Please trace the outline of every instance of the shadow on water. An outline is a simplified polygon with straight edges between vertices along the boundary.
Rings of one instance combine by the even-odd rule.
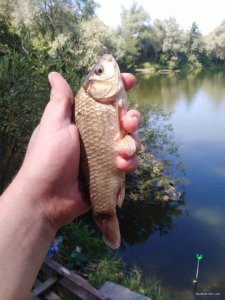
[[[147,201],[126,202],[122,208],[119,213],[119,217],[121,230],[121,234],[124,242],[130,245],[133,245],[144,242],[150,238],[150,236],[157,232],[158,232],[160,236],[164,236],[168,234],[170,230],[172,230],[175,225],[174,222],[174,218],[177,217],[182,216],[184,212],[183,205],[184,205],[183,201],[166,203],[155,203],[153,198],[153,203],[149,203],[152,201],[145,200]]]

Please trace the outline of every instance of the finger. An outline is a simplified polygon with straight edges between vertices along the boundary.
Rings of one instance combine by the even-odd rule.
[[[68,83],[59,73],[55,72],[51,72],[48,76],[49,82],[51,86],[52,89],[51,90],[50,100],[59,100],[59,102],[62,98],[67,99],[71,102],[73,96],[72,91]]]
[[[136,79],[135,79],[134,75],[133,75],[129,73],[123,73],[121,74],[123,81],[125,90],[127,91],[131,89],[136,83]]]
[[[129,110],[125,115],[122,120],[122,125],[126,132],[130,133],[134,133],[140,126],[141,124],[141,115],[138,111],[134,110]]]
[[[126,159],[122,157],[118,156],[116,160],[116,164],[117,168],[127,173],[135,171],[138,167],[138,160],[136,154],[135,156],[129,159]]]
[[[129,136],[132,137],[133,141],[132,145],[131,144],[131,143],[128,144],[123,142],[123,140],[120,141],[116,147],[116,150],[119,155],[120,156],[126,159],[133,157],[136,154],[140,151],[141,145],[139,138],[132,134],[132,135]],[[131,150],[131,145],[132,147],[132,149]]]
[[[48,122],[48,124],[57,124],[61,125],[63,123],[61,122],[69,123],[71,120],[72,97],[72,91],[68,83],[67,82],[59,73],[55,72],[51,72],[48,77],[51,87],[50,101],[47,105],[43,115],[43,120]]]

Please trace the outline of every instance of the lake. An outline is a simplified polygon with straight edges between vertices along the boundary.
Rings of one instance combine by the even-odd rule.
[[[154,104],[171,114],[170,120],[173,127],[176,142],[180,145],[179,150],[180,159],[184,165],[186,177],[189,183],[185,188],[183,214],[172,213],[172,226],[168,225],[165,231],[161,230],[159,225],[144,238],[132,243],[124,242],[124,246],[120,253],[127,263],[137,263],[143,271],[145,277],[161,279],[162,284],[170,293],[170,299],[176,300],[207,299],[225,299],[225,73],[219,72],[213,73],[203,73],[193,76],[179,73],[163,75],[144,75],[139,77],[137,85],[131,96],[137,98],[140,106]],[[143,217],[150,222],[154,222],[154,218],[161,219],[162,224],[168,216],[155,207],[149,213],[143,208]],[[193,281],[195,277],[197,260],[196,253],[204,255],[200,264],[198,285],[195,291]],[[194,297],[195,293],[220,293],[220,295]]]

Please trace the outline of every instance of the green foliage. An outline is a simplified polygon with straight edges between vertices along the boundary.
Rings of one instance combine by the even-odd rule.
[[[168,59],[166,55],[164,54],[162,54],[159,59],[159,63],[163,66],[167,66],[168,63]]]
[[[0,153],[1,160],[0,165],[2,171],[0,180],[1,184],[1,190],[5,186],[18,169],[24,154],[28,140],[34,128],[37,124],[46,101],[48,91],[49,91],[45,74],[46,74],[46,70],[42,66],[40,61],[35,58],[34,53],[18,53],[12,50],[9,50],[0,61],[0,87],[0,144],[1,144]]]
[[[56,257],[58,261],[73,269],[80,270],[83,274],[87,274],[89,282],[94,286],[98,287],[106,281],[111,281],[125,286],[126,287],[143,295],[152,297],[152,299],[161,300],[165,299],[165,293],[162,291],[161,284],[155,280],[149,281],[143,280],[141,272],[136,266],[129,270],[123,261],[112,253],[112,252],[105,244],[99,233],[93,229],[93,226],[88,225],[81,219],[77,220],[62,228],[59,233],[63,238],[62,248]],[[62,290],[60,294],[64,299],[69,299],[70,295],[65,294]]]
[[[1,185],[0,189],[3,190],[5,186],[16,172],[20,165],[24,155],[28,141],[33,130],[38,123],[49,96],[49,89],[47,77],[50,70],[56,70],[63,74],[68,81],[72,83],[74,89],[78,88],[81,78],[78,78],[78,73],[74,72],[74,67],[68,56],[64,60],[64,54],[67,49],[57,49],[57,57],[50,57],[45,49],[34,48],[28,33],[23,38],[22,43],[23,47],[19,49],[19,51],[11,49],[11,43],[5,43],[6,52],[0,60],[0,88],[0,145],[1,143],[0,154],[1,159],[0,166],[2,170],[0,180]]]
[[[182,196],[181,192],[178,192],[176,186],[180,177],[178,174],[173,178],[169,176],[169,169],[173,168],[176,169],[179,165],[175,159],[178,155],[178,146],[174,140],[173,129],[169,120],[169,115],[166,114],[161,110],[155,107],[148,108],[144,108],[141,110],[143,118],[143,123],[142,127],[138,132],[139,137],[142,145],[142,149],[139,154],[139,167],[135,173],[129,174],[127,176],[127,196],[129,200],[146,200],[147,202],[151,202],[175,200],[179,200]]]
[[[106,281],[111,281],[122,285],[126,287],[131,290],[141,294],[145,296],[149,296],[154,300],[161,300],[166,299],[166,295],[161,286],[159,282],[155,281],[147,281],[142,279],[142,275],[140,270],[136,267],[129,271],[124,271],[124,266],[123,261],[115,257],[111,256],[112,257],[107,257],[100,261],[96,269],[95,273],[90,273],[88,278],[90,283],[95,286],[98,287]]]
[[[124,52],[120,64],[123,68],[125,66],[129,70],[133,70],[142,59],[145,59],[147,53],[149,53],[149,44],[150,40],[147,38],[148,34],[148,28],[150,25],[150,17],[148,13],[140,6],[135,2],[134,2],[129,9],[123,7],[121,15],[121,25],[118,29],[118,35],[121,35],[124,41]],[[144,51],[145,53],[144,58],[143,55]]]
[[[79,39],[78,44],[74,46],[72,44],[69,48],[73,50],[74,57],[77,62],[76,67],[79,69],[91,68],[94,62],[96,62],[99,57],[105,53],[112,53],[116,59],[120,59],[121,55],[120,48],[121,40],[117,38],[114,32],[109,31],[107,26],[101,21],[97,18],[92,18],[91,20],[85,21],[80,22],[78,34],[79,34]],[[93,36],[95,37],[93,40]]]
[[[178,61],[177,57],[172,57],[169,61],[168,65],[168,69],[170,70],[174,70],[177,69],[178,65]]]
[[[128,176],[128,182],[127,186],[128,192],[128,198],[131,200],[144,200],[152,202],[159,201],[179,200],[181,193],[176,192],[175,183],[175,179],[169,178],[166,174],[166,165],[159,161],[153,158],[151,154],[144,150],[143,149],[139,156],[139,167],[136,173]]]
[[[86,262],[88,260],[96,260],[101,258],[107,252],[107,248],[103,240],[98,231],[95,230],[81,220],[77,220],[64,227],[60,229],[60,233],[63,237],[62,251],[61,255],[63,260],[65,264],[69,264],[71,267],[73,263],[76,264],[79,260],[79,266]]]
[[[122,260],[112,256],[113,257],[106,257],[100,260],[98,264],[97,263],[96,271],[92,273],[90,273],[88,278],[90,283],[95,286],[98,287],[103,283],[106,281],[111,281],[117,283],[121,283],[121,277],[123,276],[123,272],[120,271],[123,269],[123,264]]]
[[[187,64],[188,69],[193,72],[194,70],[194,72],[198,72],[202,70],[202,65],[200,61],[198,59],[194,54],[190,54],[192,55],[189,55],[188,59]]]
[[[185,46],[184,40],[185,42],[185,35],[183,31],[180,27],[179,25],[174,18],[170,18],[166,20],[164,25],[165,27],[165,38],[164,38],[162,51],[166,54],[169,59],[176,58],[178,58],[179,53],[181,53],[185,51],[184,44]]]
[[[217,28],[204,38],[205,48],[210,61],[212,65],[220,65],[220,66],[224,65],[225,59],[225,21],[223,21],[221,25],[217,27]]]
[[[191,54],[196,56],[197,59],[199,55],[200,56],[203,51],[203,45],[202,34],[201,34],[199,29],[196,23],[194,22],[192,25],[190,30],[188,34],[188,38],[187,45],[188,49],[187,50],[188,54]]]
[[[9,21],[7,22],[0,20],[0,57],[8,52],[9,49],[20,50],[22,46],[21,40],[20,38],[15,32]]]

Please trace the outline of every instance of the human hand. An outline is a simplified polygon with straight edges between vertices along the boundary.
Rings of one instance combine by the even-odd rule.
[[[33,203],[33,207],[40,209],[47,218],[56,229],[69,222],[78,216],[88,211],[91,208],[83,198],[79,189],[78,178],[80,151],[79,134],[75,125],[71,122],[72,98],[72,92],[68,83],[56,72],[49,73],[49,80],[51,87],[51,91],[50,100],[46,107],[42,117],[40,123],[35,130],[30,140],[24,162],[18,175],[20,179],[26,187],[26,192]],[[129,110],[123,118],[123,124],[125,131],[132,134],[137,130],[141,122],[141,118],[140,113],[134,110]],[[136,154],[126,159],[123,155],[126,149],[120,149],[116,163],[118,168],[126,172],[134,171],[137,167],[137,158]],[[122,75],[126,90],[132,88],[135,83],[135,78],[130,74],[125,73]],[[139,141],[134,137],[136,144],[137,152],[139,149]]]

